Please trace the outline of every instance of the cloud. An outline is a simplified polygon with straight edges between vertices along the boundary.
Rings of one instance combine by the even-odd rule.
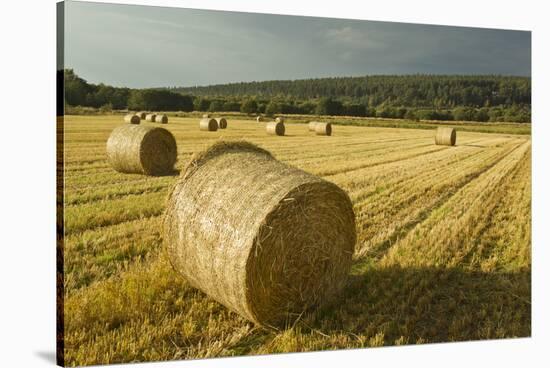
[[[333,28],[326,31],[325,36],[326,40],[330,43],[337,44],[348,47],[352,47],[362,49],[381,46],[381,44],[373,39],[368,33],[370,33],[366,31],[362,31],[355,29],[350,26],[346,26],[339,28]]]
[[[65,50],[65,64],[73,68],[86,79],[94,83],[103,82],[120,86],[143,87],[166,85],[201,85],[253,80],[296,79],[330,76],[377,74],[456,73],[530,74],[530,33],[523,32],[334,19],[226,12],[141,6],[101,4],[72,1],[67,3]]]

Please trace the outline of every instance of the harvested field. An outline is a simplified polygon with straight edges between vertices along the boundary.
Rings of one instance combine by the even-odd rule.
[[[152,177],[136,174],[121,174],[110,168],[104,147],[113,128],[125,124],[119,116],[65,116],[65,124],[65,310],[65,354],[67,365],[82,365],[351,348],[531,336],[531,135],[493,134],[461,131],[455,147],[434,145],[434,130],[337,126],[331,138],[323,139],[310,133],[304,124],[285,123],[285,136],[266,135],[265,125],[232,118],[228,129],[212,132],[197,130],[197,118],[169,117],[171,123],[163,126],[174,135],[178,145],[176,169],[181,170],[193,153],[221,139],[244,139],[269,151],[279,160],[337,184],[350,195],[356,216],[357,234],[353,266],[340,300],[304,315],[293,327],[278,331],[259,328],[191,286],[173,270],[162,245],[162,217],[168,194],[177,176]]]

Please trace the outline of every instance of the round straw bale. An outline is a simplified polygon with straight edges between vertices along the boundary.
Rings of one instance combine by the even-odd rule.
[[[148,122],[154,122],[155,120],[156,114],[147,114],[145,120]]]
[[[202,118],[210,118],[210,114],[204,114],[203,113]]]
[[[262,116],[257,116],[256,119],[257,122],[263,122],[264,120]]]
[[[308,130],[313,132],[315,131],[315,127],[319,122],[312,121],[308,123]]]
[[[113,130],[107,142],[107,158],[112,167],[117,171],[125,173],[139,173],[149,175],[162,175],[171,173],[177,158],[177,149],[176,142],[172,134],[166,129],[157,127],[138,125],[122,125]]]
[[[320,122],[315,125],[315,134],[318,135],[325,135],[330,136],[332,132],[331,123],[324,123]]]
[[[284,118],[282,117],[278,117],[275,119],[275,123],[276,122],[284,123]]]
[[[145,119],[147,114],[147,113],[143,111],[141,112],[136,113],[140,118],[141,119]]]
[[[248,142],[222,142],[216,143],[201,153],[196,153],[183,171],[169,198],[163,224],[164,233],[163,237],[171,263],[176,271],[180,273],[194,286],[237,313],[258,324],[276,327],[292,322],[305,310],[334,298],[345,284],[351,264],[356,238],[353,206],[347,194],[335,184],[278,161],[268,152]]]
[[[139,124],[140,122],[140,118],[138,115],[134,114],[128,114],[124,116],[124,120],[126,123],[135,124]]]
[[[224,118],[217,118],[216,120],[218,124],[219,129],[226,129],[227,127],[227,120]]]
[[[166,124],[168,123],[168,119],[167,115],[163,114],[158,114],[157,116],[156,114],[154,121],[158,123]]]
[[[218,124],[216,120],[212,118],[205,118],[201,119],[199,124],[200,130],[205,131],[217,131],[218,127]]]
[[[436,131],[435,138],[435,144],[438,145],[443,145],[454,146],[456,142],[456,131],[454,128],[448,127],[438,127]]]
[[[271,135],[273,135],[284,136],[285,132],[285,128],[284,123],[280,122],[270,122],[266,124],[266,132]]]

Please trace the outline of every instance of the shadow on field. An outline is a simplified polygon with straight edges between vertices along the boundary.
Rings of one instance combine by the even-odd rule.
[[[155,176],[158,177],[167,177],[171,176],[175,177],[180,175],[181,171],[182,170],[176,169],[173,170],[173,171],[166,173],[158,175]]]
[[[383,331],[384,344],[394,345],[401,337],[400,343],[437,342],[514,337],[526,337],[531,335],[531,274],[529,270],[516,273],[494,273],[472,272],[458,269],[386,267],[388,268],[364,270],[351,276],[348,285],[338,300],[316,311],[303,320],[304,329],[327,334],[341,333],[361,337],[371,338]]]

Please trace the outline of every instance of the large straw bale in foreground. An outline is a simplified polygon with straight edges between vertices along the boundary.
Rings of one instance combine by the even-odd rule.
[[[166,129],[155,127],[139,125],[123,125],[113,130],[107,142],[107,157],[109,162],[114,169],[120,172],[127,173],[139,173],[149,175],[162,175],[171,173],[177,158],[177,151],[176,142],[172,134]]]
[[[263,325],[280,326],[295,319],[305,310],[337,295],[344,285],[350,268],[356,237],[353,207],[347,194],[334,184],[278,161],[268,152],[247,142],[226,142],[222,141],[195,155],[183,171],[169,198],[164,220],[164,239],[172,266],[194,286],[247,319]]]
[[[222,117],[223,118],[217,118],[216,120],[218,124],[219,129],[226,129],[227,127],[227,121],[226,119]]]
[[[139,124],[141,119],[140,118],[138,115],[134,114],[128,114],[124,116],[124,120],[126,123],[135,124]]]
[[[148,114],[147,113],[145,121],[146,120],[148,122],[154,122],[155,120],[156,114]]]
[[[273,135],[284,136],[285,132],[285,128],[284,123],[280,122],[270,122],[266,124],[266,132],[271,135]]]
[[[167,115],[163,114],[157,114],[154,119],[155,122],[158,123],[166,124],[168,123],[168,119]]]
[[[332,130],[331,123],[326,123],[320,122],[315,125],[315,131],[316,135],[324,135],[329,136],[332,134]]]
[[[212,118],[202,118],[199,123],[199,127],[201,131],[217,131],[218,127],[218,124],[216,120]]]
[[[438,145],[443,145],[454,146],[456,142],[456,131],[454,128],[448,127],[438,127],[436,131],[435,138],[435,144]]]

